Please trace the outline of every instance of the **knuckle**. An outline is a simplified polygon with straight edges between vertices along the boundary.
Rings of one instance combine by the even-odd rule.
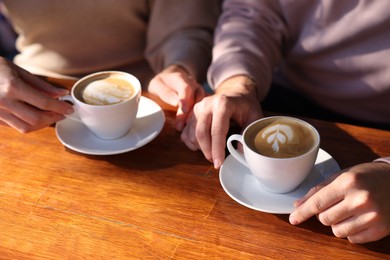
[[[226,107],[229,102],[229,97],[223,94],[222,95],[218,95],[216,100],[215,105],[217,108],[222,107]]]
[[[322,199],[317,197],[315,197],[312,202],[313,202],[314,207],[317,212],[321,212],[324,208],[324,204]]]
[[[387,226],[387,229],[389,229],[390,227],[389,225],[387,225],[385,217],[379,212],[374,210],[373,212],[367,213],[365,219],[366,223],[368,223],[372,226],[375,226],[378,230],[383,228],[385,230]]]
[[[371,200],[372,202],[370,194],[368,191],[361,191],[360,193],[359,191],[359,196],[356,197],[354,201],[355,207],[358,208],[363,208],[371,206],[369,205],[373,206]]]
[[[318,191],[322,189],[322,186],[317,185],[313,187],[309,190],[308,194],[309,193],[314,194],[318,192]]]
[[[155,91],[157,87],[158,88],[160,85],[160,80],[159,76],[155,76],[150,82],[148,88],[149,91]]]
[[[346,190],[356,189],[361,181],[360,175],[353,172],[349,172],[342,175],[341,175],[343,187]]]
[[[194,137],[199,140],[203,140],[207,138],[208,136],[207,131],[204,129],[200,127],[197,127],[195,131],[195,135]]]
[[[332,220],[333,218],[328,214],[322,213],[321,215],[321,212],[318,216],[319,221],[324,225],[327,226],[331,226],[333,224],[333,220]]]
[[[338,226],[332,226],[332,231],[334,235],[338,238],[344,238],[348,236],[347,232],[345,232],[347,231],[343,229]]]
[[[203,101],[199,101],[201,102],[196,103],[193,108],[194,115],[197,116],[202,110],[203,112],[204,103]]]

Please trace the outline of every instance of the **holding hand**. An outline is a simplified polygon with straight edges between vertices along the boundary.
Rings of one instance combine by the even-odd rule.
[[[206,97],[195,105],[193,110],[193,114],[188,118],[187,123],[182,133],[181,138],[188,147],[193,150],[201,149],[206,158],[210,161],[214,163],[214,167],[218,169],[225,158],[226,137],[230,126],[230,120],[235,120],[242,128],[255,120],[263,116],[261,108],[257,96],[255,83],[245,76],[235,76],[225,81],[216,89],[216,93],[212,96]]]
[[[176,128],[178,131],[182,131],[188,116],[191,112],[195,103],[198,102],[207,95],[201,85],[197,83],[195,79],[184,69],[180,66],[176,65],[171,65],[155,76],[151,81],[148,88],[148,91],[160,97],[165,102],[173,106],[177,106],[178,108],[176,118]]]
[[[390,164],[378,162],[357,165],[341,173],[335,175],[323,183],[318,185],[311,190],[301,199],[295,203],[296,209],[290,216],[290,223],[294,225],[300,224],[312,216],[316,215],[321,223],[327,226],[331,226],[335,236],[341,238],[345,238],[354,243],[364,243],[378,240],[390,234],[390,205],[389,201],[390,195]]]
[[[64,118],[64,114],[69,114],[73,113],[73,109],[71,105],[65,102],[55,99],[61,96],[65,95],[69,92],[64,89],[54,87],[51,85],[1,57],[0,58],[0,124],[11,126],[20,132],[25,133],[40,129],[50,125]]]

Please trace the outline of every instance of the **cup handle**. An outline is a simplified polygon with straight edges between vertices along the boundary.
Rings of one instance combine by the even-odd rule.
[[[66,115],[64,116],[70,119],[73,120],[80,122],[82,122],[76,110],[75,111],[75,112],[70,115]],[[75,102],[74,101],[73,97],[70,95],[66,95],[58,98],[60,99],[58,100],[67,101],[68,101],[74,105]]]
[[[242,135],[236,134],[234,134],[230,136],[227,141],[227,147],[231,155],[241,163],[247,167],[249,168],[249,167],[242,153],[241,153],[234,148],[232,144],[233,141],[237,141],[243,144],[244,144]]]

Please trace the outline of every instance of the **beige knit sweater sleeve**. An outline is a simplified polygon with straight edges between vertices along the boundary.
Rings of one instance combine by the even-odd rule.
[[[220,12],[220,0],[118,0],[114,1],[96,0],[71,1],[31,0],[3,0],[4,6],[8,16],[18,33],[17,46],[20,53],[15,57],[14,62],[18,65],[33,73],[47,76],[64,77],[69,76],[77,77],[97,71],[111,69],[124,70],[146,79],[152,77],[149,65],[156,74],[169,64],[180,64],[200,80],[205,79],[205,72],[210,62],[214,27]]]
[[[167,1],[157,1],[150,1],[152,7],[147,34],[147,39],[146,56],[155,72],[158,72],[169,65],[173,64],[177,64],[181,65],[195,77],[200,81],[204,81],[206,72],[211,59],[211,52],[213,41],[213,32],[217,22],[221,7],[221,0],[170,0],[168,6]]]

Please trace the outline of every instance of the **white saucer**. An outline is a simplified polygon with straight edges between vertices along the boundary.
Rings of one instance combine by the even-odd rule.
[[[136,121],[134,125],[131,129],[128,134],[123,137],[113,140],[107,140],[101,139],[94,135],[85,125],[78,121],[67,118],[61,121],[56,124],[56,134],[61,143],[68,148],[81,153],[93,155],[109,155],[123,153],[137,149],[152,141],[162,130],[165,120],[164,114],[160,106],[153,101],[145,97],[141,97]]]
[[[281,194],[272,193],[264,189],[259,182],[250,172],[248,168],[243,165],[231,155],[228,156],[224,162],[220,170],[220,181],[223,188],[230,197],[237,202],[249,208],[264,212],[279,214],[288,214],[292,212],[294,208],[293,205],[294,201],[304,196],[310,189],[320,182],[326,179],[332,174],[340,170],[340,168],[336,161],[326,152],[324,150],[320,149],[314,166],[310,174],[300,186],[295,190],[289,193]]]

